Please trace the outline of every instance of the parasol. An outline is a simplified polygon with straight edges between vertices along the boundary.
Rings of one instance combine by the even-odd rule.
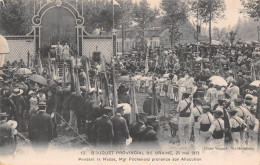
[[[220,59],[220,63],[223,64],[228,64],[228,60]]]
[[[251,84],[250,82],[250,86],[252,86],[259,87],[260,83],[260,80],[257,80],[253,81]]]
[[[30,69],[26,68],[21,68],[19,69],[13,74],[18,75],[22,75],[31,74],[32,73]]]
[[[215,85],[223,86],[227,86],[228,85],[226,81],[223,77],[217,76],[212,76],[209,80]]]
[[[125,103],[118,104],[118,107],[121,107],[122,106],[124,110],[124,114],[130,114],[131,112],[131,108],[130,104],[126,103]]]
[[[169,75],[169,73],[165,74],[164,73],[163,78],[169,78],[170,73]]]
[[[3,67],[5,59],[5,56],[10,53],[9,46],[7,41],[1,34],[0,37],[0,67]]]
[[[202,59],[201,57],[200,57],[198,57],[194,60],[198,62],[203,60]]]
[[[215,45],[216,46],[221,45],[221,42],[214,40],[212,40],[211,43],[211,45]]]
[[[127,74],[126,76],[122,76],[118,78],[118,81],[121,82],[129,82],[130,80],[130,78]],[[135,77],[131,77],[131,81],[136,81],[136,78]]]
[[[40,84],[48,86],[47,85],[47,81],[43,76],[34,74],[35,75],[30,76],[29,79]]]

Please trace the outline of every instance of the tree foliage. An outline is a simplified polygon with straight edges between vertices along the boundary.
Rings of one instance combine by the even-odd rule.
[[[6,35],[23,35],[29,32],[31,28],[31,19],[33,15],[32,12],[32,10],[30,10],[31,3],[28,2],[30,1],[22,0],[7,0],[9,1],[5,1],[5,5],[0,7],[0,21],[2,33]]]
[[[240,11],[243,13],[246,13],[247,14],[252,18],[258,21],[260,17],[260,1],[258,0],[241,0],[241,3],[244,8]]]
[[[152,9],[147,1],[148,0],[142,0],[138,3],[136,3],[134,4],[133,13],[133,19],[137,24],[137,26],[141,28],[143,30],[145,30],[146,27],[149,26],[149,22],[150,23],[155,19],[158,14],[158,10],[156,9]]]
[[[218,19],[224,18],[224,13],[226,9],[226,5],[224,1],[225,0],[200,0],[196,1],[192,1],[191,4],[191,11],[192,11],[196,14],[198,13],[199,16],[204,23],[208,23],[209,25],[209,33],[210,43],[211,41],[211,25],[212,21],[216,21]]]
[[[161,8],[163,12],[163,17],[162,24],[166,25],[169,30],[170,34],[170,38],[171,46],[175,43],[174,42],[179,40],[182,34],[179,30],[180,25],[187,21],[188,15],[188,10],[187,5],[183,2],[179,0],[162,0],[161,4]]]

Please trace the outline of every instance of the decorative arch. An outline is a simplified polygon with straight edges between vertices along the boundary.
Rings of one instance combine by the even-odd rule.
[[[77,48],[77,54],[80,56],[82,56],[82,48],[84,31],[84,17],[81,15],[80,14],[75,7],[70,4],[66,2],[62,2],[61,0],[56,0],[55,2],[51,2],[44,5],[40,8],[36,15],[32,18],[33,28],[33,34],[32,32],[29,34],[34,35],[35,48],[35,54],[37,54],[41,48],[41,36],[42,26],[45,26],[42,24],[42,20],[44,16],[49,10],[57,8],[63,8],[71,13],[75,19],[76,40]]]
[[[44,14],[49,10],[56,7],[60,7],[65,9],[71,12],[76,20],[77,27],[84,24],[84,17],[81,16],[74,6],[65,2],[60,1],[62,0],[58,0],[55,2],[48,3],[43,6],[42,7],[32,19],[32,21],[33,25],[38,26],[42,25],[41,24],[41,20]]]

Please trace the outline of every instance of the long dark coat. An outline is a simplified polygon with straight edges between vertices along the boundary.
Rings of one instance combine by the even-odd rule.
[[[111,117],[111,119],[110,119],[113,125],[114,136],[113,139],[113,145],[126,145],[126,139],[130,138],[129,137],[129,132],[126,121],[120,114],[116,114],[115,116]]]
[[[112,141],[114,136],[113,125],[108,116],[103,115],[102,117],[96,119],[93,129],[96,133],[96,143],[98,147],[111,147],[112,145]]]
[[[43,111],[39,111],[39,112],[32,116],[29,123],[29,138],[31,141],[33,146],[37,147],[39,146],[48,148],[48,143],[52,140],[52,136],[53,130],[52,132],[53,126],[51,116]]]

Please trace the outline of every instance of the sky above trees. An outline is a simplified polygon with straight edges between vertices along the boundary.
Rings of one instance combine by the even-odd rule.
[[[217,20],[217,23],[214,23],[213,21],[213,27],[224,28],[224,27],[226,28],[235,26],[239,17],[242,19],[247,19],[248,17],[244,14],[240,14],[239,10],[243,8],[242,7],[240,0],[225,0],[226,7],[225,18],[221,20],[222,19]],[[159,7],[161,0],[147,0],[151,5],[153,7]],[[186,1],[188,0],[184,0],[182,1]],[[140,0],[136,0],[138,1]]]

